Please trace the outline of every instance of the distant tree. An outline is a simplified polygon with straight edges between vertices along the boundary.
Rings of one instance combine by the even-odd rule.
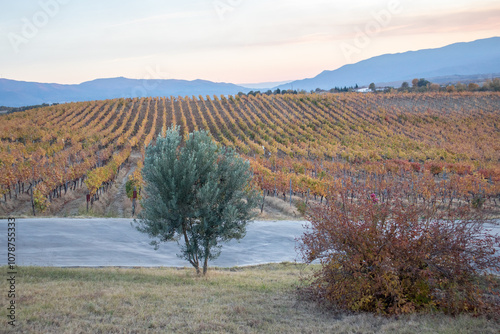
[[[34,105],[18,107],[12,107],[0,106],[0,110],[5,111],[7,112],[5,113],[12,113],[16,112],[29,110],[39,108],[50,106],[50,105],[46,103],[43,103],[39,105]],[[52,103],[52,106],[57,105],[59,104],[57,103]]]
[[[208,261],[219,257],[222,242],[244,238],[247,223],[252,217],[251,210],[257,206],[257,194],[249,185],[252,175],[249,163],[238,156],[233,150],[218,146],[205,131],[191,133],[183,145],[178,126],[166,131],[165,137],[158,136],[155,146],[147,146],[144,166],[142,172],[145,183],[145,198],[141,201],[143,208],[138,221],[134,220],[137,229],[153,238],[157,238],[151,244],[158,248],[160,242],[175,241],[182,240],[181,254],[200,274],[200,261],[203,267],[203,274],[207,273]]]
[[[493,80],[489,80],[484,83],[482,89],[482,90],[495,91],[500,91],[500,78],[494,78]]]
[[[278,88],[272,93],[277,94],[281,94],[281,90]]]
[[[420,87],[426,87],[432,83],[427,80],[423,78],[422,78],[418,80],[417,86]]]
[[[461,83],[462,82],[458,82],[456,85],[456,89],[458,92],[462,92],[466,90],[467,88],[467,86],[466,85]]]
[[[500,91],[500,78],[494,78],[492,81],[490,86],[491,86],[493,91]]]
[[[402,83],[401,86],[401,90],[408,90],[409,88],[409,86],[408,81],[407,83],[406,81]]]
[[[357,86],[352,86],[348,87],[346,86],[342,87],[338,87],[336,86],[328,90],[328,91],[332,93],[345,92],[350,92],[354,91],[360,87],[356,85]]]
[[[430,90],[433,91],[439,91],[440,87],[440,85],[438,84],[433,83],[431,84],[430,85]]]
[[[455,92],[456,90],[454,85],[449,85],[446,87],[446,91],[449,92]]]
[[[417,88],[418,86],[419,80],[420,79],[416,78],[412,80],[412,86],[413,88]]]
[[[475,91],[479,90],[479,85],[475,83],[469,83],[468,88],[466,88],[470,91]]]
[[[368,88],[374,92],[376,91],[376,87],[375,83],[370,83],[369,87]]]

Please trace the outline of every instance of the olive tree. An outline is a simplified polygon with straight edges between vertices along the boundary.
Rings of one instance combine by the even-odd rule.
[[[207,272],[208,261],[217,258],[220,254],[222,243],[234,239],[238,240],[244,237],[247,223],[253,218],[253,210],[257,205],[257,193],[250,185],[252,174],[249,163],[238,156],[233,150],[218,146],[205,131],[191,133],[184,143],[177,127],[168,129],[164,137],[159,135],[155,145],[149,145],[146,149],[145,161],[142,173],[145,184],[143,200],[141,202],[143,209],[138,220],[134,220],[137,229],[155,239],[151,243],[157,250],[161,242],[177,241],[181,247],[180,257],[185,258],[200,274],[200,265],[203,265],[203,275]]]

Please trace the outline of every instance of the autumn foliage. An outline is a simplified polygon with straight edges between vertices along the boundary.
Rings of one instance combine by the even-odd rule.
[[[35,208],[42,210],[69,191],[85,186],[94,199],[113,182],[121,166],[128,161],[134,166],[138,153],[144,155],[144,148],[169,126],[180,125],[183,136],[195,130],[206,130],[215,141],[224,146],[231,147],[251,163],[257,184],[270,195],[285,197],[290,191],[307,201],[313,199],[322,202],[329,191],[349,182],[364,182],[380,198],[391,196],[390,189],[395,182],[402,182],[408,201],[439,203],[443,206],[455,207],[467,204],[490,211],[498,211],[500,188],[500,138],[498,129],[500,110],[500,92],[460,92],[452,93],[430,92],[421,94],[411,93],[364,94],[357,93],[255,95],[142,98],[67,103],[0,116],[0,203],[28,199],[33,193]]]
[[[329,302],[343,309],[373,312],[384,314],[397,314],[436,310],[454,314],[463,312],[480,313],[498,311],[498,290],[493,291],[494,279],[491,274],[500,274],[500,259],[498,252],[500,237],[490,235],[485,226],[485,221],[480,212],[473,210],[469,206],[446,212],[439,212],[431,205],[409,204],[396,195],[389,201],[381,202],[375,195],[361,189],[344,190],[333,195],[329,205],[317,206],[310,211],[309,217],[311,225],[301,239],[300,252],[306,262],[320,261],[321,269],[314,274],[310,290],[318,299]]]

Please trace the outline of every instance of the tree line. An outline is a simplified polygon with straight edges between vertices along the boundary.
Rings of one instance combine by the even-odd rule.
[[[373,92],[383,92],[388,93],[397,91],[400,92],[462,92],[467,91],[471,92],[482,91],[492,91],[496,92],[500,91],[500,78],[494,78],[491,80],[487,80],[481,85],[475,82],[463,83],[462,82],[443,84],[434,83],[424,78],[416,78],[411,81],[411,84],[405,80],[399,88],[389,87],[377,87],[375,83],[372,82],[367,88]],[[252,90],[247,93],[239,92],[238,96],[244,96],[295,94],[307,94],[308,92],[303,89],[296,90],[290,89],[280,89],[278,88],[274,90],[269,90],[262,92],[259,90]],[[332,93],[355,92],[359,90],[360,88],[358,84],[351,86],[346,86],[342,87],[336,86],[330,89],[323,89],[318,87],[314,90],[310,90],[310,93]]]
[[[467,91],[471,92],[484,91],[493,91],[497,92],[500,91],[500,78],[495,78],[491,80],[486,80],[481,86],[477,83],[473,82],[466,83],[458,82],[454,84],[451,83],[445,84],[432,83],[424,78],[416,78],[411,81],[411,87],[408,82],[404,81],[399,88],[385,87],[377,88],[374,82],[369,85],[369,89],[375,92],[379,91],[390,92],[396,91],[403,92],[463,92]]]

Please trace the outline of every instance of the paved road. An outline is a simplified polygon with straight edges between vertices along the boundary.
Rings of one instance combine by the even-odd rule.
[[[180,252],[176,242],[163,243],[157,251],[149,244],[150,240],[147,235],[139,232],[131,226],[131,219],[82,219],[60,218],[40,218],[38,219],[16,219],[16,265],[54,266],[58,267],[73,266],[165,266],[178,267],[189,266],[188,262],[175,255]],[[228,267],[287,261],[301,261],[295,249],[296,243],[295,238],[300,237],[304,230],[303,226],[308,222],[286,221],[256,221],[248,224],[246,237],[239,242],[233,241],[223,245],[221,256],[210,264],[211,266]],[[0,220],[0,265],[7,265],[7,220]],[[494,234],[500,234],[500,226],[489,225]]]
[[[189,266],[188,262],[178,257],[179,248],[176,242],[162,243],[157,251],[148,243],[152,240],[145,234],[141,233],[131,226],[131,219],[83,219],[61,218],[41,218],[37,219],[16,219],[16,265],[54,266],[58,267],[73,266],[169,266],[178,267]],[[295,238],[301,236],[304,230],[303,225],[307,222],[287,221],[256,221],[248,224],[246,236],[240,242],[232,241],[224,245],[220,256],[217,260],[209,262],[211,266],[227,267],[300,260],[295,250]],[[7,220],[0,220],[0,265],[7,265]]]

